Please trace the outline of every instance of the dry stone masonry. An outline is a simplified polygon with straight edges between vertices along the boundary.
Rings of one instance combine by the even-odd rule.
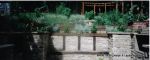
[[[112,40],[114,41],[112,43],[113,47],[112,48],[113,60],[131,60],[131,50],[132,52],[131,47],[131,36],[129,35],[113,35]]]
[[[108,55],[102,54],[104,52],[108,52],[108,40],[110,40],[106,37],[95,37],[95,41],[94,43],[94,38],[90,36],[65,36],[65,41],[64,39],[63,41],[64,37],[62,36],[52,36],[53,40],[54,47],[59,51],[62,51],[63,54],[64,52],[63,56],[63,60],[97,60],[101,59],[105,60],[109,60]],[[64,48],[65,48],[64,50],[60,50]],[[62,42],[64,41],[65,43]],[[95,51],[94,49],[95,46]]]
[[[136,41],[134,40],[133,39],[130,34],[111,34],[111,36],[91,36],[75,35],[55,35],[51,36],[52,40],[52,44],[57,51],[58,52],[59,52],[63,53],[57,56],[62,56],[61,60],[134,60],[136,59],[135,55],[138,54],[134,51],[133,50],[133,46],[132,42]],[[39,35],[34,35],[35,40],[38,44],[38,41],[42,41]],[[45,53],[43,52],[43,54],[47,54]],[[45,46],[47,45],[42,45]],[[44,60],[44,55],[43,58]],[[142,55],[141,53],[140,55]]]

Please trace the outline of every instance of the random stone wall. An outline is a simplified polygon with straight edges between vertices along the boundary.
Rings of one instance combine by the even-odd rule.
[[[102,59],[105,60],[109,60],[108,57],[108,46],[109,48],[108,43],[108,38],[106,37],[97,37],[81,36],[64,36],[66,37],[62,36],[52,36],[53,39],[53,43],[55,48],[63,53],[62,57],[64,58],[61,60],[98,60]],[[107,52],[107,54],[103,53],[106,52]]]
[[[132,42],[134,42],[134,40],[132,40],[132,38],[130,34],[120,34],[122,35],[116,34],[112,34],[111,37],[92,36],[85,36],[79,35],[81,36],[76,35],[72,36],[66,35],[62,35],[56,36],[58,35],[54,35],[50,38],[52,38],[52,42],[54,47],[57,51],[57,52],[61,52],[62,54],[58,56],[62,56],[61,60],[133,60],[133,51],[132,47],[133,48]],[[136,58],[136,57],[134,58],[135,60]],[[34,39],[37,40],[39,39]],[[135,52],[134,54],[136,54]]]
[[[97,57],[96,53],[95,55],[82,54],[65,54],[64,53],[63,58],[62,60],[98,60]]]

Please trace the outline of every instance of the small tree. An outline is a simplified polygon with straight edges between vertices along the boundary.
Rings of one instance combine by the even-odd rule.
[[[71,11],[71,9],[66,7],[65,6],[62,2],[56,9],[56,13],[58,14],[62,14],[68,16],[70,15]]]
[[[92,33],[96,33],[97,29],[96,24],[93,24],[91,31]]]
[[[94,19],[94,11],[93,10],[89,12],[85,12],[85,17],[89,19],[89,20]]]

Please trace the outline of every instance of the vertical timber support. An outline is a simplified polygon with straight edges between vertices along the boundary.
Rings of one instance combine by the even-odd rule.
[[[141,14],[143,14],[143,1],[141,1],[141,7],[142,7],[140,11]]]
[[[94,3],[94,15],[96,12],[96,7]]]
[[[85,14],[84,13],[84,2],[82,2],[82,6],[81,15]]]
[[[81,36],[78,36],[78,50],[80,50],[81,42]]]
[[[130,3],[132,8],[133,5],[133,4],[132,0],[131,1]],[[132,9],[132,10],[133,10],[134,9]]]
[[[131,34],[131,57],[134,58],[134,52],[132,51],[135,51],[135,41],[136,37],[135,34]]]
[[[93,36],[93,49],[95,52],[96,48],[96,38],[97,37]]]
[[[116,10],[118,10],[118,2],[116,2]]]
[[[122,0],[122,13],[124,13],[124,2]]]
[[[112,34],[108,34],[108,39],[109,37],[108,44],[109,48],[108,46],[109,52],[109,60],[113,60],[112,49],[113,45],[112,47],[113,44],[112,43],[113,39],[112,41]]]
[[[66,40],[65,42],[65,36],[63,34],[63,50],[65,50],[65,48],[66,42],[65,44]]]
[[[107,9],[106,8],[106,2],[105,5],[105,13]]]

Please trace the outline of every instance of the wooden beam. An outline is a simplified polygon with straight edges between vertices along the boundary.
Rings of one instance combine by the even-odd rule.
[[[97,7],[104,7],[105,5],[95,5]],[[105,6],[116,6],[114,5],[107,5]],[[84,5],[87,6],[95,6],[93,5]]]
[[[85,2],[85,4],[94,4],[92,5],[97,4],[104,4],[102,5],[107,4],[114,4],[112,3],[95,3]]]

